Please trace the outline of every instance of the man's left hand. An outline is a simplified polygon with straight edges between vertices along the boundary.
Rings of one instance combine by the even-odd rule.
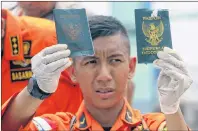
[[[158,54],[157,53],[159,59],[158,59],[153,62],[154,64],[155,65],[161,69],[161,71],[158,80],[158,87],[159,97],[160,101],[161,111],[166,114],[173,114],[177,112],[179,107],[180,99],[181,95],[189,88],[192,83],[192,79],[189,74],[183,61],[181,57],[173,50],[169,48],[165,47],[164,50],[165,51],[159,51]]]

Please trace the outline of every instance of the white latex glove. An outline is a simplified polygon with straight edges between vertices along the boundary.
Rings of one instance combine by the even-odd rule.
[[[52,93],[56,91],[58,84],[61,72],[70,66],[73,63],[69,60],[68,56],[70,55],[70,50],[68,49],[66,44],[58,44],[50,47],[48,47],[44,49],[33,57],[31,60],[32,66],[33,76],[36,78],[39,88],[43,91],[47,93]]]
[[[158,90],[160,102],[161,111],[165,114],[173,114],[177,112],[179,107],[180,99],[181,95],[189,88],[192,83],[192,80],[187,70],[181,57],[173,50],[169,48],[165,47],[164,50],[165,51],[159,51],[157,55],[159,59],[156,60],[152,63],[155,65],[160,68],[161,68],[161,71],[159,75],[158,82]]]

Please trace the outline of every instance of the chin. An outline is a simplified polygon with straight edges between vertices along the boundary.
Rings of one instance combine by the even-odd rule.
[[[113,107],[118,103],[119,103],[121,99],[113,99],[115,100],[111,99],[102,99],[104,100],[99,100],[95,101],[94,99],[93,104],[93,105],[98,108],[103,109],[108,109]]]

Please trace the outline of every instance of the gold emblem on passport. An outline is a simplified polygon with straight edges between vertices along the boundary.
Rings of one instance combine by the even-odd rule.
[[[69,27],[68,32],[68,34],[72,41],[73,40],[77,40],[77,38],[79,38],[80,33],[82,29],[81,30],[81,25],[79,24],[69,24],[68,29]]]
[[[148,38],[144,39],[153,46],[155,46],[160,45],[158,44],[162,41],[163,37],[162,37],[164,30],[164,26],[162,21],[160,20],[159,24],[157,26],[156,22],[153,22],[153,21],[148,24],[146,24],[143,20],[142,24],[142,28],[143,34]]]
[[[12,49],[12,55],[16,56],[17,55],[19,54],[19,40],[18,36],[11,36],[10,39],[10,41]]]

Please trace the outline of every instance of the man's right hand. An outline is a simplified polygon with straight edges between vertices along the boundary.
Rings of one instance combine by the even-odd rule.
[[[43,91],[47,93],[52,93],[56,91],[58,84],[61,72],[70,66],[72,63],[68,57],[70,54],[70,50],[68,49],[66,44],[58,44],[50,47],[48,47],[44,49],[33,57],[31,60],[33,75],[36,78],[39,88]]]

